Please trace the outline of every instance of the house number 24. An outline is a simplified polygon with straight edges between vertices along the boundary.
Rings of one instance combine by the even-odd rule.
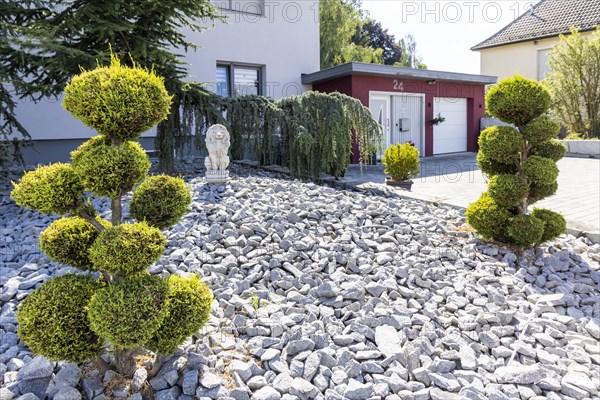
[[[393,81],[393,89],[396,90],[403,91],[403,82],[399,81],[395,79]]]

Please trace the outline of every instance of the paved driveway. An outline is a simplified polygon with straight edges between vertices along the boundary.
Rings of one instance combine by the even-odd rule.
[[[558,180],[559,188],[555,195],[536,204],[535,206],[549,208],[563,214],[567,220],[569,228],[590,233],[600,233],[600,160],[587,158],[564,158],[557,163],[560,171]],[[486,183],[482,174],[477,167],[474,153],[457,155],[430,157],[421,159],[421,172],[419,177],[414,179],[414,184],[411,192],[403,191],[404,195],[414,198],[439,202],[466,208],[471,202],[475,201],[486,188]],[[358,165],[351,165],[344,181],[356,183],[383,183],[385,177],[382,164],[363,166],[362,174]]]

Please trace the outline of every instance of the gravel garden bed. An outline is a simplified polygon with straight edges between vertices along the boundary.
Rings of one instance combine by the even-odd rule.
[[[157,375],[149,378],[142,359],[132,381],[95,369],[93,365],[56,364],[35,356],[18,340],[15,313],[19,302],[47,279],[73,270],[50,262],[37,248],[39,234],[54,218],[16,207],[3,187],[0,202],[0,399],[154,398],[159,399],[388,399],[599,399],[600,383],[600,245],[568,235],[533,250],[522,251],[480,241],[466,228],[464,215],[454,209],[400,198],[382,185],[376,193],[345,191],[281,178],[271,174],[233,166],[231,185],[220,187],[206,185],[201,177],[190,180],[194,199],[191,209],[179,224],[165,232],[169,242],[166,255],[149,270],[157,275],[200,273],[215,295],[211,319],[201,333],[185,342],[177,354],[167,359]]]

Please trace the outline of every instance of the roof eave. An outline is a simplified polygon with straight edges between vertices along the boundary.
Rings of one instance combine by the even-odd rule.
[[[492,84],[497,82],[497,77],[493,76],[466,74],[449,72],[426,70],[422,70],[409,68],[388,66],[387,65],[352,62],[335,67],[309,74],[302,74],[302,84],[313,84],[350,75],[370,75],[408,78],[418,80],[433,80],[477,84]]]
[[[564,31],[559,33],[537,36],[530,38],[520,39],[507,42],[489,45],[482,45],[480,44],[473,47],[469,50],[476,51],[483,50],[493,48],[522,43],[538,40],[558,37],[561,35],[567,35],[572,33],[569,29],[568,31]],[[587,32],[592,31],[596,29],[596,27],[589,27],[587,28],[579,29],[579,32]]]

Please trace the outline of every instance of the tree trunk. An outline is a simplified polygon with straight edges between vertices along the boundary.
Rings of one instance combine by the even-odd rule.
[[[91,215],[84,210],[81,210],[78,215],[82,218],[89,222],[100,231],[102,231],[105,229],[103,225]]]
[[[117,226],[117,225],[121,224],[122,215],[122,211],[121,196],[112,199],[111,202],[111,212],[112,210],[111,221],[113,226]]]
[[[114,367],[115,371],[125,377],[131,378],[138,367],[136,360],[136,355],[142,354],[142,350],[138,349],[123,349],[121,350],[116,350],[114,354]]]
[[[523,140],[522,145],[520,158],[518,164],[518,171],[519,169],[518,175],[519,179],[523,181],[525,184],[529,185],[528,180],[523,170],[523,164],[527,159],[530,146],[527,142]],[[517,208],[518,214],[527,214],[528,208],[528,196],[521,199],[521,204]],[[523,133],[524,127],[519,127],[519,131]]]

